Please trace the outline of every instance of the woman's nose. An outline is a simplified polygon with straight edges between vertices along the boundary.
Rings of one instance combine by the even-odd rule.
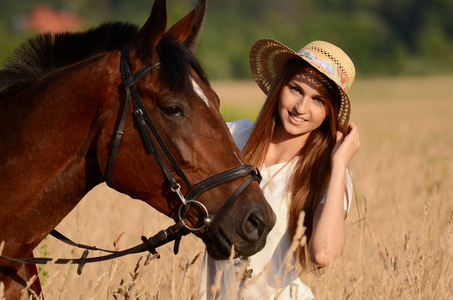
[[[301,115],[307,112],[308,108],[309,102],[307,98],[308,97],[303,97],[296,103],[295,108],[296,112]]]

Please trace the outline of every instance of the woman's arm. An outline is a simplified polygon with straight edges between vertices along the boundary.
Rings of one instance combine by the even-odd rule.
[[[360,144],[358,130],[354,123],[350,123],[348,135],[345,137],[339,131],[337,134],[337,141],[332,154],[332,165],[331,178],[327,190],[325,202],[319,205],[315,211],[313,222],[313,229],[311,238],[308,247],[310,258],[313,263],[322,266],[326,266],[334,259],[342,254],[345,243],[345,224],[346,212],[344,208],[345,187],[347,167],[351,159],[360,148]]]

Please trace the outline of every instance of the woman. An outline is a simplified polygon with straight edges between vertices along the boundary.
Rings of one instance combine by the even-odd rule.
[[[263,177],[261,188],[277,216],[277,223],[269,235],[264,249],[246,260],[216,261],[205,255],[203,270],[204,288],[207,298],[226,299],[242,298],[247,299],[309,299],[314,298],[309,288],[304,285],[298,277],[301,272],[325,266],[342,254],[345,242],[345,221],[353,193],[348,164],[360,146],[357,127],[349,121],[350,113],[350,102],[347,93],[355,77],[355,70],[352,61],[341,49],[327,42],[314,41],[297,52],[274,40],[264,39],[257,42],[252,48],[250,55],[251,70],[255,79],[267,98],[255,124],[247,120],[240,120],[228,124],[234,139],[249,161],[260,169]],[[304,228],[298,223],[303,221]]]

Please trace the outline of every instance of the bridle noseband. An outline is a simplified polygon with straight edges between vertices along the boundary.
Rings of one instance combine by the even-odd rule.
[[[160,68],[160,63],[150,64],[146,66],[133,75],[128,58],[128,52],[129,44],[122,49],[120,64],[122,77],[126,95],[126,100],[118,127],[112,140],[112,148],[108,163],[105,177],[108,185],[110,186],[114,163],[120,145],[124,127],[128,113],[130,101],[132,99],[134,110],[133,114],[137,123],[137,127],[148,155],[153,154],[157,161],[173,192],[177,194],[181,202],[178,212],[178,218],[183,221],[192,204],[201,208],[206,215],[202,226],[197,228],[193,228],[186,225],[185,227],[192,231],[197,231],[204,228],[211,229],[215,227],[222,217],[238,196],[252,181],[260,181],[261,177],[257,169],[250,165],[242,165],[213,176],[206,179],[193,186],[188,179],[184,172],[164,141],[146,109],[144,104],[139,95],[135,85],[147,75],[155,71]],[[196,199],[201,194],[222,184],[247,176],[248,177],[231,196],[213,219],[205,205]],[[182,194],[180,185],[172,174],[163,157],[151,135],[152,134],[159,145],[163,153],[170,162],[178,176],[183,180],[188,190],[186,197]]]

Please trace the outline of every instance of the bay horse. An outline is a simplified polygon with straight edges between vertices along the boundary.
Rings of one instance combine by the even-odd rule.
[[[235,144],[219,111],[220,100],[211,87],[193,52],[205,13],[206,1],[200,0],[194,10],[166,31],[166,5],[164,0],[156,0],[149,18],[141,29],[129,24],[116,22],[108,23],[84,32],[39,35],[18,48],[0,73],[0,229],[0,241],[4,241],[3,255],[9,257],[28,257],[37,246],[78,203],[89,190],[105,181],[115,190],[148,203],[162,213],[178,221],[183,219],[187,232],[192,232],[205,242],[209,254],[215,259],[228,259],[233,248],[238,256],[249,256],[263,248],[267,235],[275,223],[275,215],[263,195],[255,179],[259,176],[250,167]],[[24,264],[0,258],[0,282],[4,283],[7,300],[18,298],[26,283],[27,275]],[[134,105],[128,105],[132,97]]]

